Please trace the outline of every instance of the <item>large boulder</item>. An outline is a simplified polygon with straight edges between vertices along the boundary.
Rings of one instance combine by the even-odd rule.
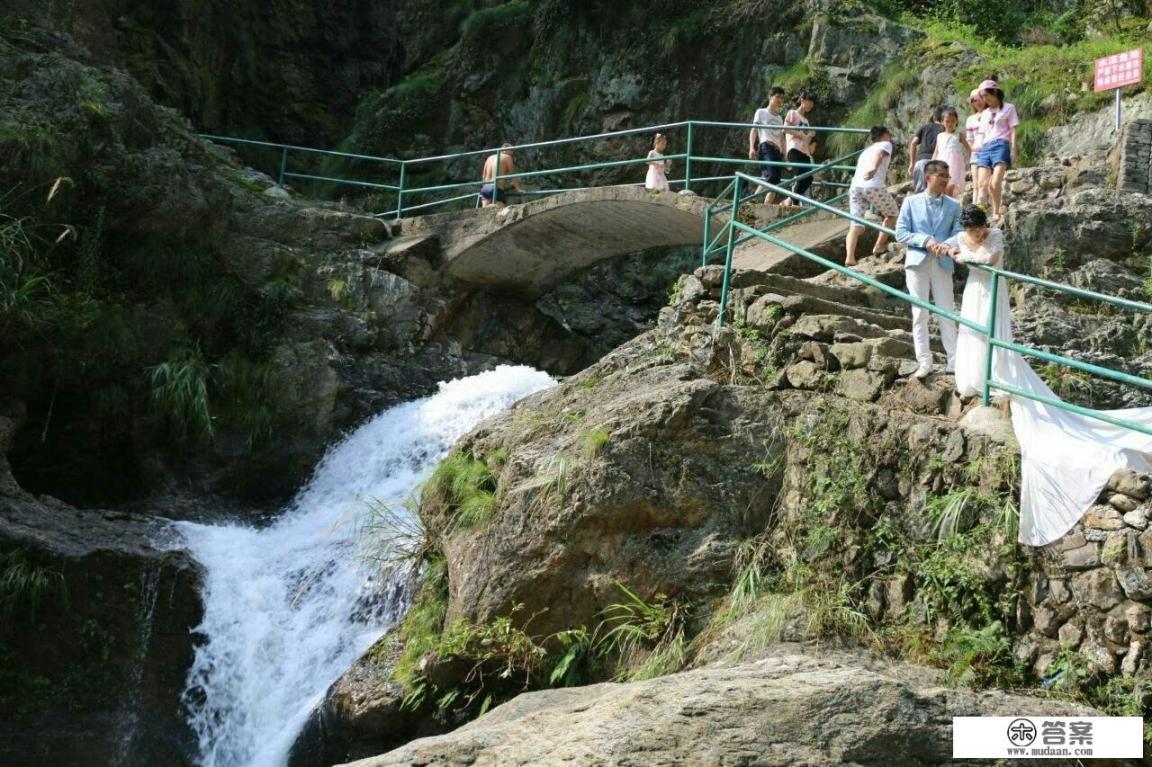
[[[150,517],[107,511],[74,509],[51,499],[37,500],[24,494],[0,497],[0,615],[0,754],[0,763],[14,767],[87,767],[94,764],[191,766],[196,746],[180,698],[194,649],[193,628],[200,622],[199,573],[184,553],[166,550],[151,543],[163,525]]]
[[[711,667],[640,682],[527,693],[451,733],[418,740],[392,752],[352,763],[356,767],[397,767],[416,764],[432,767],[467,764],[516,765],[570,764],[755,764],[764,767],[791,767],[802,764],[834,764],[855,767],[901,765],[912,767],[952,764],[952,718],[956,716],[1093,716],[1099,713],[1079,704],[996,692],[976,692],[943,688],[921,669],[904,664],[885,664],[828,650],[815,657],[785,646],[757,662],[728,667]]]

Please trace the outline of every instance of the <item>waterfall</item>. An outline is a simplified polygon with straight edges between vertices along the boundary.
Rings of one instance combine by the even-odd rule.
[[[502,366],[489,372],[443,384],[435,395],[391,408],[366,423],[328,451],[311,479],[275,523],[266,527],[177,523],[186,549],[204,568],[204,620],[196,630],[201,641],[187,679],[184,701],[199,747],[198,767],[284,767],[295,739],[330,685],[393,624],[408,602],[399,578],[367,563],[358,549],[358,535],[370,502],[378,502],[403,515],[404,502],[453,443],[479,421],[554,383],[546,374],[526,367]]]

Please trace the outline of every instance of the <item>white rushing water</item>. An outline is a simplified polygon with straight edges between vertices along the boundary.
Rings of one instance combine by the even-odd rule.
[[[358,535],[373,500],[401,514],[412,491],[455,441],[479,421],[554,383],[546,374],[526,367],[501,366],[496,370],[441,385],[438,394],[384,411],[331,449],[282,517],[269,527],[178,523],[188,551],[204,566],[204,618],[197,631],[203,638],[189,673],[185,700],[200,747],[199,767],[284,767],[296,737],[329,686],[386,630],[406,603],[398,577],[392,584],[358,552]]]

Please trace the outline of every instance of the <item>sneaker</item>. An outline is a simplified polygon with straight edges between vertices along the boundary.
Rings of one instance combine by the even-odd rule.
[[[932,364],[921,363],[913,374],[913,377],[920,380],[927,378],[932,373]]]

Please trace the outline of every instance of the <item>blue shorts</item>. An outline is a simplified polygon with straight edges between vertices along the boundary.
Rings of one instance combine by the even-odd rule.
[[[480,194],[485,200],[504,203],[506,197],[505,190],[501,188],[495,188],[495,200],[493,200],[493,184],[487,183],[482,186]]]
[[[1008,168],[1012,168],[1010,141],[1003,139],[997,139],[983,144],[978,156],[977,164],[983,168],[993,168],[998,164],[1004,164]]]

